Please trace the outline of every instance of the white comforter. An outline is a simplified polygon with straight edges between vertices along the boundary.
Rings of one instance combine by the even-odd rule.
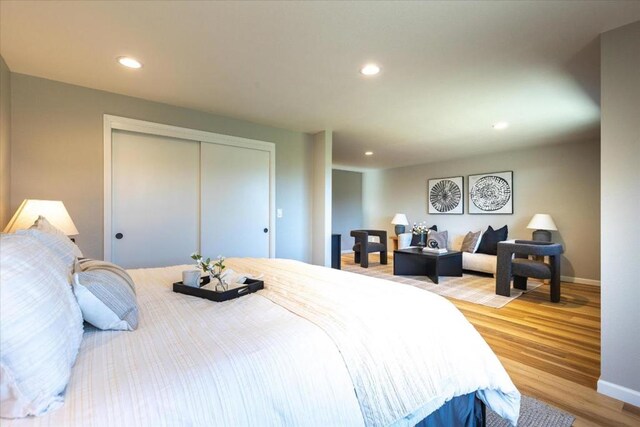
[[[451,398],[478,390],[485,403],[515,424],[518,414],[520,396],[493,352],[457,309],[445,299],[425,291],[359,275],[283,260],[229,259],[228,266],[241,273],[264,274],[265,290],[220,304],[171,292],[171,283],[179,280],[184,266],[129,271],[137,285],[141,326],[134,332],[87,331],[65,397],[65,406],[47,416],[23,420],[3,420],[3,425],[136,426],[186,425],[267,426],[285,425],[352,426],[413,425]]]

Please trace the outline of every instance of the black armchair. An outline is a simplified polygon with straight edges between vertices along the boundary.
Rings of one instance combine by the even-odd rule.
[[[560,279],[561,275],[560,256],[563,252],[562,244],[524,240],[516,240],[515,243],[509,242],[498,242],[497,255],[496,294],[510,297],[510,283],[512,276],[514,281],[514,288],[526,290],[528,277],[540,279],[550,279],[551,292],[550,297],[551,302],[559,302],[561,293],[560,288],[561,284]],[[530,255],[538,258],[549,257],[549,263],[534,259],[529,259]]]
[[[374,252],[380,252],[380,264],[387,264],[387,232],[380,230],[354,230],[349,234],[356,239],[353,247],[355,263],[360,263],[361,267],[368,268],[368,254]],[[380,242],[369,242],[369,236],[379,236]]]

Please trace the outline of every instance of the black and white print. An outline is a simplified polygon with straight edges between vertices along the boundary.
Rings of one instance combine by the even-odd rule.
[[[473,175],[469,175],[469,214],[513,214],[513,171],[507,171],[501,172]]]
[[[464,180],[462,176],[456,177],[430,179],[428,182],[427,196],[428,214],[464,214],[463,184]]]

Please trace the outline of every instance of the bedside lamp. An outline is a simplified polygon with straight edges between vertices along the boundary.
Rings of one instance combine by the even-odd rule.
[[[405,232],[405,226],[410,224],[409,223],[405,214],[397,213],[396,213],[391,222],[391,223],[395,225],[395,232],[397,236]]]
[[[41,215],[45,217],[53,226],[61,230],[68,236],[74,236],[79,234],[79,233],[65,207],[62,201],[25,199],[5,228],[3,233],[11,233],[17,230],[26,229],[33,225],[37,218]]]
[[[527,226],[527,228],[535,230],[532,234],[532,239],[535,241],[547,242],[551,242],[551,232],[548,230],[557,230],[556,224],[551,216],[547,214],[535,214]]]

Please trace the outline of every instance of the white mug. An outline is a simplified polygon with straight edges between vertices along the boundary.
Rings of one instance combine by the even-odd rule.
[[[183,284],[187,286],[194,287],[199,287],[200,285],[200,270],[187,270],[182,272]]]

